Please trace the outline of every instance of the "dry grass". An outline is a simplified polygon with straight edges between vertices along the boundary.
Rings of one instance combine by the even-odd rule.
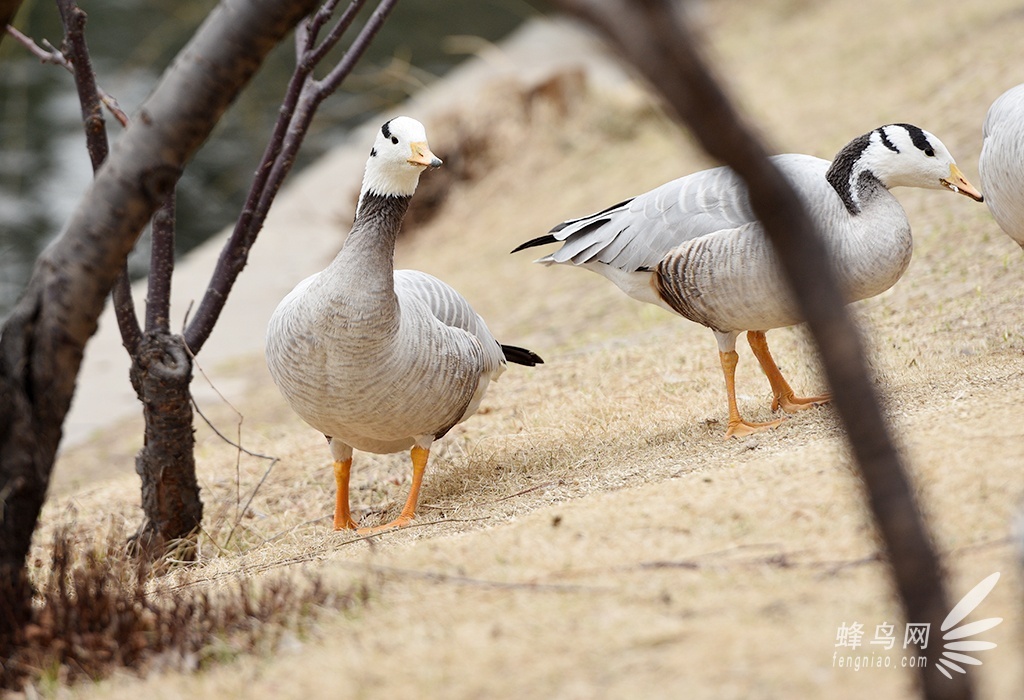
[[[467,178],[452,178],[443,208],[424,217],[400,247],[397,263],[435,273],[463,291],[501,339],[539,351],[547,363],[535,369],[512,367],[492,389],[479,415],[453,430],[431,456],[417,527],[368,540],[329,530],[333,482],[323,439],[288,412],[257,357],[208,370],[215,380],[245,387],[233,400],[245,418],[240,438],[248,449],[279,458],[275,463],[241,454],[199,424],[198,459],[207,519],[191,586],[213,588],[278,572],[301,580],[310,568],[337,590],[359,584],[374,592],[366,607],[318,623],[316,639],[295,652],[241,659],[200,675],[121,680],[60,693],[113,698],[245,695],[249,697],[527,697],[902,698],[912,688],[913,673],[900,669],[847,670],[832,666],[839,624],[902,622],[840,430],[829,408],[798,415],[770,434],[723,442],[725,397],[711,332],[624,298],[607,282],[587,272],[529,265],[529,253],[508,256],[509,249],[565,218],[594,210],[708,164],[658,110],[636,92],[588,92],[564,106],[546,99],[516,100],[502,84],[475,106],[428,125],[434,150],[443,158],[468,141],[480,155]],[[958,596],[995,570],[1003,577],[978,614],[1006,619],[988,634],[998,644],[971,673],[987,699],[1022,695],[1021,574],[1009,530],[1020,501],[1024,429],[1013,419],[1024,396],[1020,250],[994,225],[985,208],[944,192],[899,192],[915,229],[915,261],[895,289],[857,306],[879,386]],[[813,3],[794,0],[755,4],[726,0],[708,8],[708,29],[723,75],[776,146],[828,157],[851,137],[888,121],[911,121],[939,135],[975,182],[981,119],[993,97],[1024,78],[1019,42],[1024,16],[1009,0],[980,3]],[[52,533],[71,507],[85,532],[138,519],[138,481],[127,477],[85,484],[48,504],[34,557],[42,562]],[[369,522],[394,516],[408,487],[408,457],[357,454],[353,483],[354,514]],[[799,328],[771,332],[772,349],[798,392],[823,389],[808,336]],[[130,462],[133,438],[114,436],[65,454],[60,471]],[[769,390],[748,351],[741,349],[740,409],[754,419],[768,419]],[[223,432],[236,439],[238,416],[225,405],[202,407]]]
[[[323,585],[318,577],[299,583],[292,577],[276,577],[259,584],[238,577],[216,590],[197,585],[186,571],[174,576],[155,576],[148,562],[128,556],[125,532],[115,527],[99,542],[89,541],[98,534],[95,529],[77,531],[68,522],[58,529],[49,547],[50,562],[36,562],[36,569],[46,568],[45,578],[35,581],[36,600],[29,620],[0,665],[0,691],[31,689],[53,690],[67,684],[105,678],[115,670],[126,669],[142,675],[160,671],[192,672],[246,654],[270,654],[308,634],[317,612],[326,609],[346,609],[365,601],[369,592],[364,588],[338,592]]]

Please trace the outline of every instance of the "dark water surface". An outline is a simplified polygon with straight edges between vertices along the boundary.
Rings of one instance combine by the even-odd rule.
[[[42,64],[9,36],[0,45],[0,321],[5,318],[24,287],[37,254],[60,230],[92,178],[72,75],[58,66]],[[338,142],[347,130],[382,109],[394,105],[465,58],[466,36],[495,42],[538,11],[535,0],[401,0],[362,61],[340,90],[322,105],[300,152],[298,167],[312,160]],[[189,166],[178,188],[177,253],[188,251],[235,220],[277,114],[277,109],[294,64],[294,49],[290,38],[276,50],[246,92],[240,97]],[[210,0],[78,0],[89,16],[86,34],[100,87],[115,98],[131,118],[174,56],[216,3]],[[39,43],[45,39],[58,46],[62,35],[56,5],[48,0],[26,0],[14,25]],[[148,238],[144,236],[129,262],[133,276],[146,274]],[[105,114],[112,143],[122,130],[114,119]]]

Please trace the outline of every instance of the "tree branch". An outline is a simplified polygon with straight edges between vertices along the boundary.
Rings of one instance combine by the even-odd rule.
[[[316,4],[311,0],[222,0],[174,61],[106,161],[58,238],[40,255],[27,286],[0,332],[0,491],[6,495],[0,526],[0,583],[20,592],[24,589],[24,560],[47,488],[64,418],[71,402],[85,344],[95,331],[104,302],[143,226],[175,186],[182,169],[272,49]],[[0,637],[11,621],[0,620]],[[11,599],[11,606],[27,605],[25,600]]]
[[[6,26],[6,33],[11,36],[42,62],[54,64],[62,67],[74,75],[75,70],[73,65],[62,52],[53,47],[44,39],[45,48],[40,46],[32,39],[11,26]],[[128,118],[115,99],[97,86],[96,90],[102,103],[124,128],[128,126]]]
[[[949,609],[939,559],[922,519],[907,476],[888,432],[864,357],[860,336],[846,309],[824,244],[791,186],[767,158],[767,152],[716,83],[697,48],[697,43],[672,0],[599,1],[591,0],[562,0],[562,5],[594,24],[639,70],[693,132],[708,153],[731,166],[747,184],[752,205],[776,251],[801,310],[818,345],[836,406],[864,481],[868,500],[887,550],[889,562],[908,620],[929,623],[937,630]],[[940,644],[926,650],[929,662],[918,676],[926,698],[970,698],[972,693],[968,677],[958,674],[951,681],[932,671],[942,651]]]
[[[398,0],[382,0],[365,25],[337,65],[321,80],[317,82],[318,95],[317,104],[335,91],[350,73],[384,23]]]
[[[76,4],[74,0],[58,0],[57,4],[65,30],[65,56],[72,65],[65,64],[71,71],[74,78],[80,102],[88,152],[95,173],[106,159],[109,151],[109,147],[101,101],[84,33],[87,16]]]
[[[209,337],[238,275],[246,265],[249,252],[263,226],[273,200],[291,169],[316,110],[325,98],[334,92],[355,66],[398,0],[382,0],[337,65],[322,82],[312,80],[312,71],[327,52],[322,47],[329,42],[337,42],[366,0],[353,0],[321,45],[314,46],[316,37],[329,15],[324,13],[336,6],[338,0],[328,0],[316,15],[296,32],[297,62],[271,138],[266,148],[243,209],[228,241],[222,251],[208,287],[192,321],[185,330],[186,343],[197,355]]]
[[[112,292],[112,302],[123,345],[130,356],[134,356],[142,343],[142,331],[138,319],[132,292],[130,278],[127,264],[124,264],[115,282]]]
[[[145,328],[146,332],[170,333],[170,304],[172,279],[175,262],[175,229],[176,205],[174,192],[172,192],[153,216],[151,228],[152,240],[150,270],[146,308],[146,317]]]
[[[321,29],[329,20],[340,0],[328,0],[314,16],[308,21],[308,25],[304,29],[307,34],[302,42],[297,41],[296,46],[298,54],[297,59],[305,62],[310,70],[320,63],[326,55],[340,40],[365,4],[366,0],[353,0],[346,9],[326,38],[317,47],[315,43]]]
[[[87,15],[71,0],[58,0],[57,4],[65,30],[64,53],[52,49],[48,52],[38,47],[26,36],[22,42],[34,53],[41,56],[42,60],[64,66],[73,75],[82,112],[87,148],[95,175],[109,154],[109,143],[101,106],[102,96],[95,79],[84,31]],[[122,337],[122,342],[130,354],[140,346],[141,332],[136,314],[126,265],[115,283],[113,292],[116,317]],[[122,113],[122,125],[127,125],[127,117]]]

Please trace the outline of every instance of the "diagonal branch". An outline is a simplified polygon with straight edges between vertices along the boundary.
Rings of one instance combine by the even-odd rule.
[[[273,200],[294,164],[296,156],[319,105],[340,86],[364,53],[398,0],[382,0],[333,70],[321,81],[312,80],[312,71],[351,24],[365,0],[353,0],[320,45],[315,45],[317,36],[339,0],[328,0],[308,22],[303,22],[296,34],[297,65],[290,80],[277,122],[255,177],[242,212],[219,258],[210,282],[195,315],[185,331],[186,344],[197,354],[212,332],[235,281],[247,262],[249,252],[263,226]]]
[[[731,166],[747,184],[752,205],[774,246],[802,312],[817,342],[836,406],[861,473],[872,512],[887,550],[889,563],[908,621],[931,623],[933,629],[939,629],[948,607],[939,558],[915,501],[912,488],[885,423],[865,360],[860,336],[846,310],[824,244],[792,188],[767,158],[767,151],[739,115],[712,76],[678,8],[671,0],[600,1],[596,0],[563,0],[562,5],[591,22],[634,64],[692,131],[710,154]],[[958,673],[951,681],[934,672],[942,646],[933,644],[926,651],[929,662],[918,675],[926,698],[971,698],[970,679]]]
[[[320,31],[333,13],[340,0],[328,0],[310,20],[306,29],[308,33],[304,42],[297,44],[301,60],[307,64],[310,70],[321,62],[329,51],[334,48],[351,25],[358,13],[365,4],[366,0],[353,0],[340,17],[325,39],[316,47],[315,42]]]
[[[61,65],[71,72],[74,78],[82,112],[87,148],[95,175],[109,154],[109,143],[102,110],[103,93],[97,85],[84,32],[87,16],[73,0],[58,0],[58,6],[65,29],[64,45],[67,55],[50,47],[49,51],[39,48],[27,37],[18,39],[44,61]],[[135,311],[126,265],[115,283],[113,291],[115,314],[125,347],[132,353],[141,341],[141,331]],[[127,126],[127,116],[122,113],[119,119],[123,125]]]

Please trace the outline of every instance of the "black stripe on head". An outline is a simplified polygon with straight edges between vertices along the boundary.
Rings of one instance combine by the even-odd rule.
[[[882,144],[892,151],[896,153],[900,153],[898,148],[888,137],[883,126],[877,130],[880,135],[881,140]]]
[[[386,138],[391,138],[390,120],[382,125],[381,130],[382,135]]]
[[[931,157],[935,155],[933,147],[927,136],[923,130],[915,125],[901,123],[893,125],[906,129],[909,134],[913,144],[927,156]]]
[[[372,148],[370,154],[371,157],[375,157],[377,156],[377,152],[375,148]]]

